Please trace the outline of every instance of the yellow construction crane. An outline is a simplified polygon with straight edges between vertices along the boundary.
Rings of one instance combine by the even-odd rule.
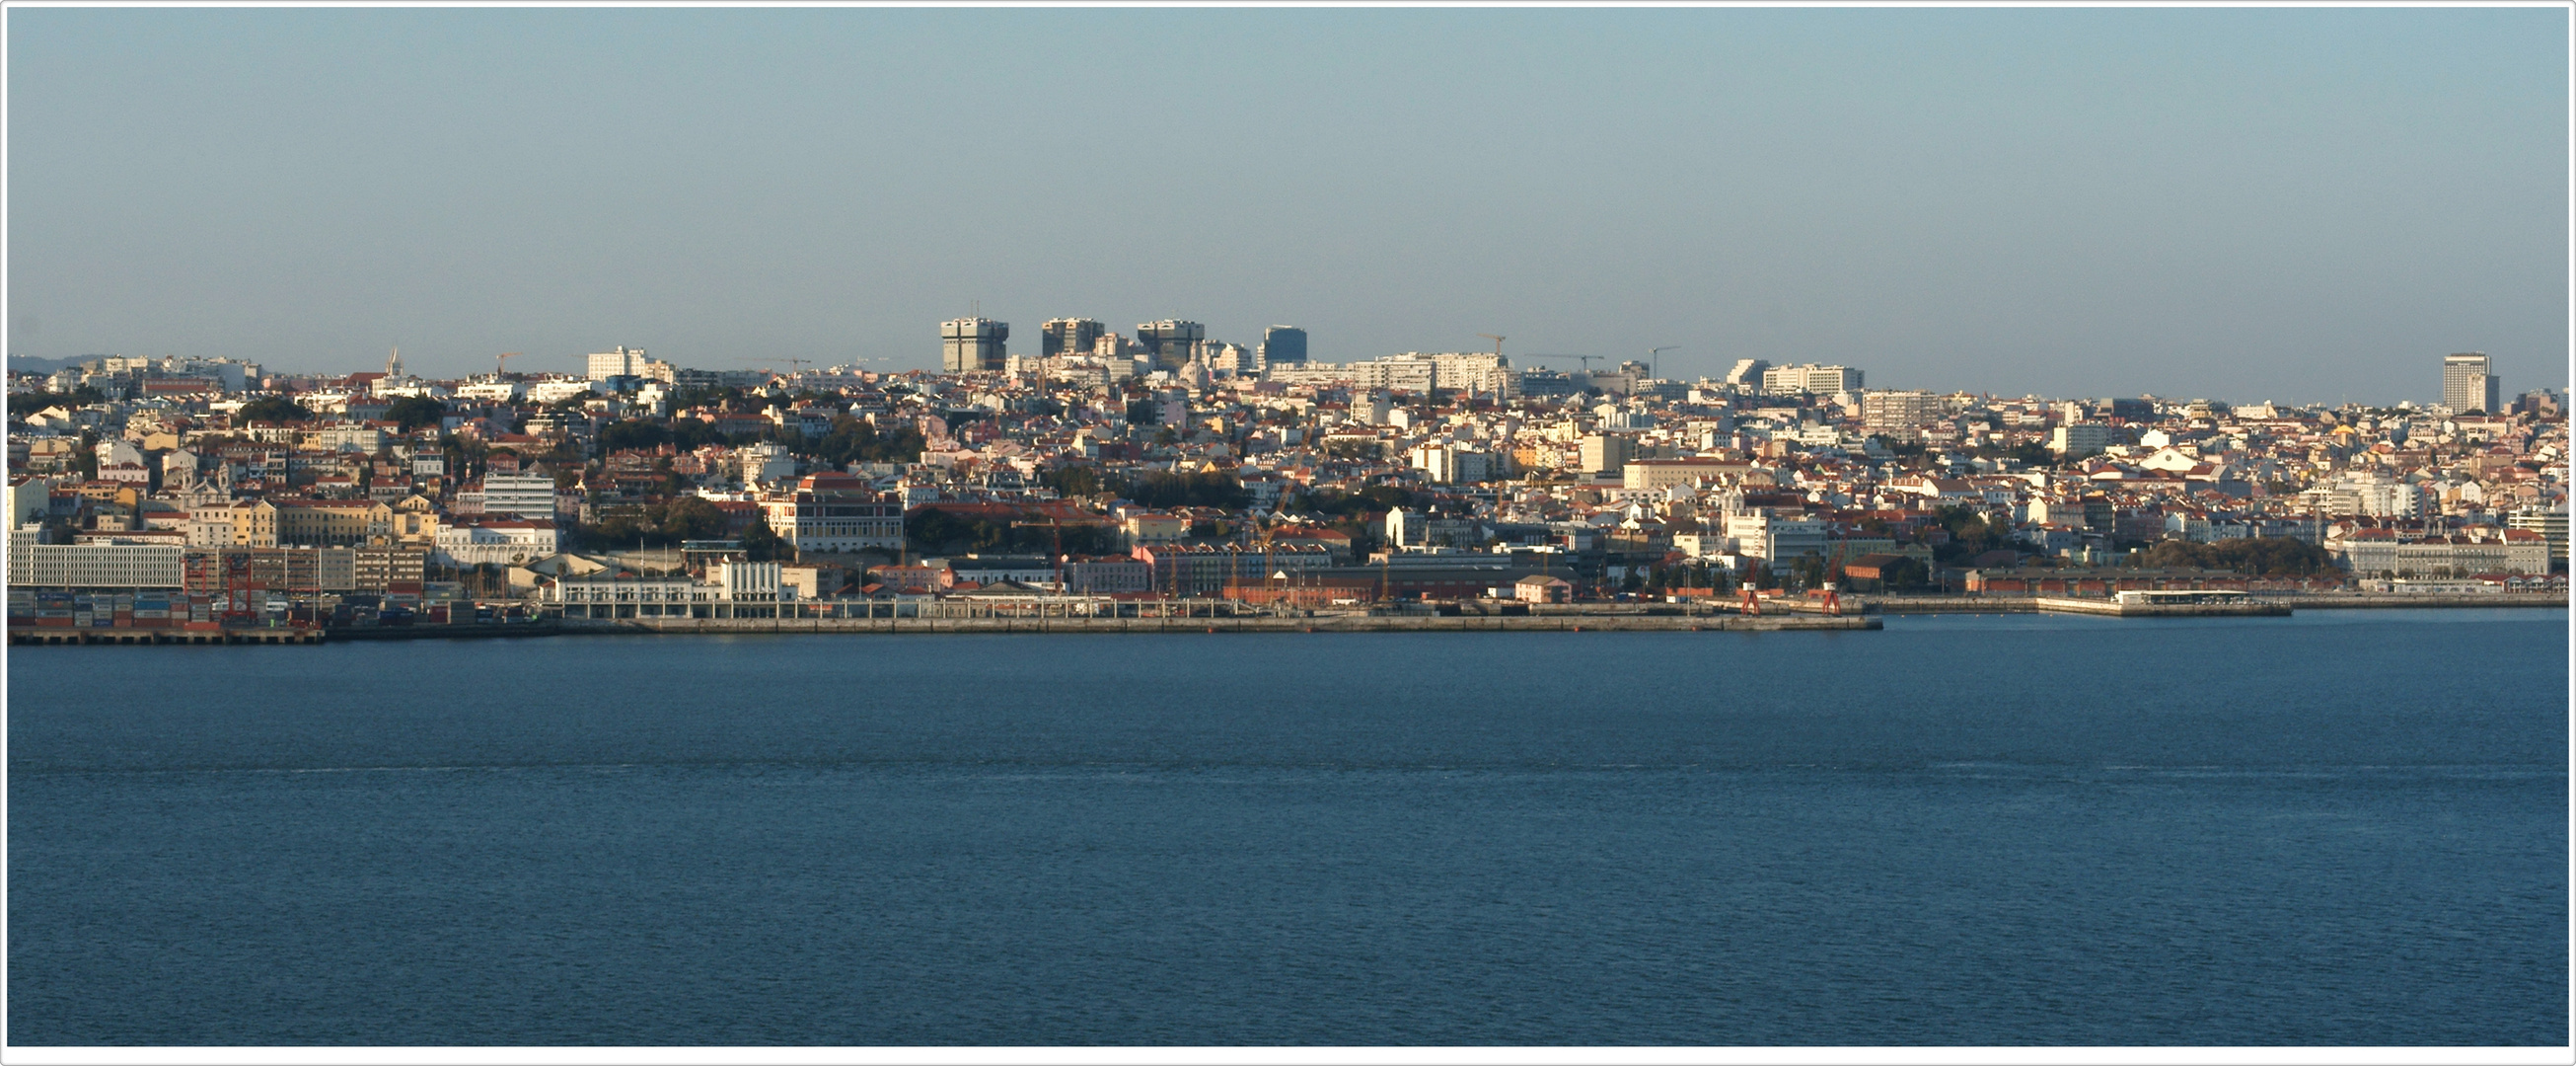
[[[516,352],[500,353],[496,358],[496,377],[506,379],[506,360],[523,354]]]

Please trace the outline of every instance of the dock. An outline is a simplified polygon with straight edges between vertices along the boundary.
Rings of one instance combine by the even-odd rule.
[[[236,627],[217,629],[184,629],[124,627],[63,627],[13,628],[8,631],[10,645],[317,645],[325,642],[325,631],[317,627]]]

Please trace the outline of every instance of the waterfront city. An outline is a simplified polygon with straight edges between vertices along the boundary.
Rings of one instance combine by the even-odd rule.
[[[2229,1061],[2566,1062],[2569,1052],[2569,9],[2558,7],[779,7],[0,7],[6,82],[6,1020],[7,1061],[1267,1061],[1312,1048],[1355,1061],[2144,1061],[2170,1046]]]
[[[1526,368],[1501,351],[1410,353],[1337,363],[1309,360],[1305,330],[1274,325],[1249,345],[1208,338],[1199,322],[1163,319],[1122,334],[1086,317],[1046,320],[1036,354],[1010,352],[1008,323],[973,317],[940,324],[941,373],[828,368],[700,370],[620,345],[560,372],[521,367],[442,381],[407,374],[397,350],[377,373],[301,375],[228,359],[98,357],[10,376],[11,632],[145,641],[195,633],[676,620],[1372,614],[1573,604],[1677,604],[1776,614],[1839,599],[2102,597],[2133,590],[2511,596],[2565,593],[2568,440],[2564,393],[2543,387],[2507,397],[2483,352],[2425,360],[2438,401],[2339,407],[2156,397],[2050,398],[1868,388],[1864,368],[1738,361],[1721,377],[1660,378],[1649,359]]]

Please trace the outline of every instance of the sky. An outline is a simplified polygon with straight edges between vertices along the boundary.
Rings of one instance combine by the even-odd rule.
[[[1666,377],[1721,373],[1738,358],[1850,364],[1875,388],[2372,403],[2438,399],[2441,354],[2485,350],[2510,393],[2569,381],[2567,10],[1424,9],[1011,10],[7,9],[7,329],[11,355],[228,355],[291,371],[376,369],[397,343],[411,371],[442,377],[491,369],[578,372],[583,354],[625,344],[684,366],[934,368],[941,320],[979,313],[1012,324],[1012,351],[1034,353],[1043,319],[1089,316],[1131,336],[1136,322],[1181,316],[1248,347],[1272,323],[1306,327],[1316,360],[1503,347],[1522,366],[1640,358],[1659,345]]]

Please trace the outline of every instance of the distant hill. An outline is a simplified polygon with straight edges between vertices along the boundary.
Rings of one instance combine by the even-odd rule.
[[[76,365],[82,359],[74,358],[52,360],[11,354],[7,358],[7,371],[15,373],[48,374]]]

